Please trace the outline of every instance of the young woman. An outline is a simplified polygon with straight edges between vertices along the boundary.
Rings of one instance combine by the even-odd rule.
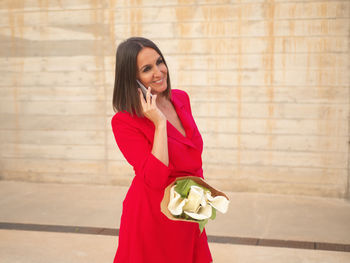
[[[177,177],[189,175],[203,177],[202,162],[201,156],[203,148],[203,141],[192,115],[189,97],[186,92],[176,89],[171,89],[168,67],[160,50],[153,42],[144,38],[134,37],[126,40],[118,46],[116,57],[115,83],[113,95],[113,108],[116,113],[112,118],[111,123],[116,142],[120,150],[129,164],[133,166],[135,176],[124,200],[120,226],[118,247],[113,263],[208,263],[212,261],[205,230],[200,234],[198,223],[169,220],[160,210],[160,204],[166,187]],[[140,81],[148,89],[145,99],[136,81]]]

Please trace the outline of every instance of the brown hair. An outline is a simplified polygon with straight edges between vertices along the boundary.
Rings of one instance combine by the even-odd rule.
[[[158,47],[150,40],[140,37],[133,37],[124,41],[118,46],[116,54],[115,81],[113,95],[113,109],[115,112],[120,111],[128,111],[132,116],[135,112],[138,117],[143,117],[142,108],[139,97],[138,89],[138,85],[136,81],[138,69],[137,66],[137,57],[139,53],[144,47],[148,47],[154,49],[161,57],[167,67],[168,67],[162,54]],[[161,94],[169,99],[171,95],[171,89],[169,71],[167,72],[167,89]]]

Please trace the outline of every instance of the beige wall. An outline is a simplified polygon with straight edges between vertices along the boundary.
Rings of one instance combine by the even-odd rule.
[[[0,1],[0,114],[1,165],[0,173],[1,179],[69,183],[129,184],[133,176],[133,170],[125,161],[114,140],[110,124],[113,113],[111,102],[114,78],[114,57],[117,43],[133,35],[141,35],[152,39],[159,45],[169,64],[173,87],[185,90],[190,94],[193,113],[204,140],[203,162],[206,179],[223,190],[344,197],[349,193],[349,64],[350,0],[321,1],[301,0],[289,1],[283,0],[267,1],[257,0],[227,1],[221,0],[173,1],[137,0],[129,1],[38,0],[18,1]]]

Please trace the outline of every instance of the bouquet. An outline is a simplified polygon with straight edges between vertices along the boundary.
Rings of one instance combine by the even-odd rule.
[[[175,220],[179,220],[196,222],[199,224],[200,232],[202,232],[206,223],[210,219],[214,220],[216,216],[216,211],[223,213],[227,213],[229,201],[225,194],[215,189],[209,185],[202,179],[198,177],[190,176],[188,177],[181,177],[167,187],[164,196],[161,206],[163,213],[169,218]]]

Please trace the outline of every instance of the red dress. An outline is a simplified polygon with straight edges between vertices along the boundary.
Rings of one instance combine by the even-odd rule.
[[[123,202],[123,209],[121,219],[119,235],[119,244],[113,263],[208,263],[213,261],[208,244],[205,229],[201,234],[197,223],[191,222],[174,221],[167,218],[160,210],[160,205],[164,192],[165,187],[171,183],[176,177],[189,175],[203,177],[202,162],[201,156],[203,148],[203,141],[192,115],[189,97],[185,91],[173,89],[171,99],[180,120],[186,132],[186,138],[167,120],[169,166],[165,165],[151,153],[153,145],[155,126],[148,118],[133,117],[125,111],[116,113],[113,117],[111,123],[117,145],[130,165],[134,168],[135,176]]]

